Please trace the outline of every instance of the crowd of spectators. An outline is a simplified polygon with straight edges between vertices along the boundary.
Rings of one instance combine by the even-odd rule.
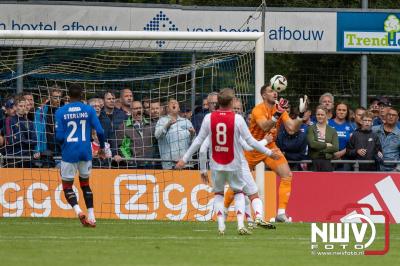
[[[333,94],[325,93],[319,99],[319,106],[314,110],[309,109],[304,115],[303,123],[298,131],[291,130],[282,125],[278,130],[276,143],[290,163],[291,170],[340,171],[353,171],[353,163],[332,164],[332,160],[371,160],[375,163],[360,164],[359,171],[400,171],[400,166],[393,161],[400,161],[400,127],[397,110],[392,107],[388,98],[382,97],[372,99],[369,108],[358,107],[352,112],[348,104],[341,102],[335,103]],[[192,110],[191,106],[173,99],[165,101],[144,97],[140,99],[134,95],[131,89],[127,87],[120,90],[118,94],[112,91],[107,91],[102,95],[88,98],[87,103],[94,108],[105,132],[107,158],[100,160],[97,155],[99,144],[94,133],[92,137],[93,166],[105,168],[140,168],[173,169],[176,161],[183,156],[199,130],[204,116],[217,109],[217,93],[213,92],[203,99],[202,104]],[[4,156],[3,167],[58,167],[61,147],[55,140],[54,129],[54,116],[57,109],[61,106],[68,103],[69,99],[62,88],[53,85],[44,99],[27,92],[5,99],[0,115],[0,153]],[[243,104],[240,99],[235,99],[233,106],[235,112],[244,116],[251,116],[244,113]],[[297,106],[289,106],[287,111],[291,117],[296,118],[298,113]],[[312,160],[311,164],[304,163],[303,160]]]

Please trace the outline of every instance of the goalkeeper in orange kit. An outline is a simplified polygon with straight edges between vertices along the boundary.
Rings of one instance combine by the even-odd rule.
[[[278,102],[278,92],[274,91],[270,85],[263,85],[260,92],[263,100],[263,102],[255,106],[252,111],[249,129],[254,138],[258,140],[263,139],[266,133],[270,133],[273,137],[273,141],[266,146],[270,149],[276,149],[278,148],[275,142],[277,134],[277,131],[282,123],[283,123],[286,128],[292,131],[298,131],[302,123],[302,119],[307,106],[307,97],[305,94],[304,98],[300,98],[299,115],[296,119],[291,119],[285,109],[288,107],[288,101],[282,98]],[[275,221],[278,222],[290,222],[290,221],[286,214],[286,209],[291,191],[292,174],[287,161],[283,154],[278,160],[274,160],[256,151],[245,151],[245,156],[248,162],[250,169],[253,169],[258,163],[263,162],[281,178],[279,186],[278,201],[278,209]],[[224,205],[227,210],[233,199],[232,192],[228,191],[225,196],[225,200]]]

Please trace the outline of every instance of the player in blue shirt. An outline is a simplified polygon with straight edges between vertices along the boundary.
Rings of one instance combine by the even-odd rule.
[[[92,128],[95,129],[100,143],[99,158],[105,158],[105,154],[104,150],[105,144],[105,140],[104,131],[96,115],[95,111],[92,107],[81,102],[82,94],[83,91],[81,86],[77,84],[73,84],[69,89],[70,103],[60,108],[56,111],[56,139],[61,145],[62,154],[61,169],[61,176],[64,194],[68,202],[73,208],[81,222],[84,226],[95,227],[96,223],[93,207],[93,195],[89,183],[89,178],[92,165],[91,134]],[[76,195],[72,188],[76,171],[79,171],[80,186],[83,193],[85,202],[88,212],[88,218],[83,212],[79,206]]]

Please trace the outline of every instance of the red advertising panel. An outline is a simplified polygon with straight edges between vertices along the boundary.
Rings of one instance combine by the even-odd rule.
[[[400,173],[367,173],[331,172],[327,173],[317,172],[295,172],[292,184],[292,191],[287,212],[294,222],[329,222],[333,212],[341,211],[350,204],[369,204],[376,211],[383,211],[390,215],[390,223],[400,223]],[[358,212],[371,217],[374,222],[384,222],[381,216],[371,214],[369,208],[359,208]],[[340,219],[340,216],[335,219]]]

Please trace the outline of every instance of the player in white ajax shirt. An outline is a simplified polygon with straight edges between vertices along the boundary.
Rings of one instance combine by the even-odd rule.
[[[205,139],[209,138],[211,145],[210,166],[211,170],[215,172],[213,176],[213,190],[215,195],[214,202],[214,210],[217,214],[218,228],[220,234],[224,234],[225,230],[224,211],[224,206],[223,202],[224,196],[224,187],[227,182],[235,194],[235,210],[237,217],[239,235],[250,234],[244,225],[245,200],[243,190],[246,185],[241,174],[242,169],[243,149],[240,143],[240,137],[252,147],[262,153],[275,159],[279,158],[279,153],[266,148],[260,144],[252,137],[246,124],[243,118],[232,111],[232,102],[235,96],[232,89],[227,88],[222,90],[218,95],[219,110],[205,116],[199,134],[181,160],[176,165],[177,169],[183,168],[195,151],[197,151]]]
[[[100,146],[98,156],[103,159],[105,155],[104,149],[105,145],[104,140],[105,140],[104,131],[96,115],[96,111],[92,107],[81,102],[82,95],[83,91],[80,85],[74,84],[69,87],[70,103],[63,106],[56,111],[56,122],[55,129],[56,139],[62,146],[61,176],[64,194],[68,202],[73,208],[81,222],[83,226],[92,227],[96,227],[96,222],[93,207],[93,194],[89,184],[89,178],[92,165],[91,132],[93,127],[96,131]],[[75,175],[78,170],[80,185],[88,212],[88,219],[78,204],[76,195],[72,188]]]

